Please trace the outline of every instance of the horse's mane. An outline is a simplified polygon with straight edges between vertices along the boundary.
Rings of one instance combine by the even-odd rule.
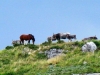
[[[30,34],[28,34],[32,36],[34,35]]]
[[[30,35],[34,38],[32,38],[35,42],[35,39],[33,35],[32,34],[28,34]]]

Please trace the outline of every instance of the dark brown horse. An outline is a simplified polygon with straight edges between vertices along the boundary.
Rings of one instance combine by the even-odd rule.
[[[81,41],[90,40],[94,40],[92,39],[96,40],[99,39],[95,36],[97,35],[89,37],[87,38],[85,38]]]
[[[54,32],[52,37],[58,40],[62,39],[60,37],[60,33],[54,34]]]
[[[54,32],[52,37],[58,40],[62,39],[66,39],[68,34],[69,35],[71,34],[67,32],[68,33],[60,33],[54,34]]]
[[[76,40],[77,38],[76,39],[76,35],[73,35],[67,34],[66,38],[67,36],[67,40],[68,38],[71,42],[73,38],[74,39]]]
[[[29,45],[30,43],[30,41],[31,39],[34,45],[35,40],[34,36],[31,34],[25,35],[27,34],[22,34],[20,37],[20,45],[21,43],[24,44],[24,40],[27,41],[28,40]]]

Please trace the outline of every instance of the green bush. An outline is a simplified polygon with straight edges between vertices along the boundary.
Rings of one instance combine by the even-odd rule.
[[[77,46],[82,47],[84,44],[84,42],[79,42],[78,41],[74,42],[74,45]]]
[[[94,40],[93,41],[96,45],[98,48],[100,45],[100,41]]]
[[[11,46],[6,46],[5,50],[6,48],[8,50],[9,49],[13,49],[15,47]]]
[[[98,49],[99,51],[100,49],[100,41],[94,40],[93,41],[96,45]]]
[[[54,46],[52,46],[48,49],[63,49],[63,46],[59,46],[58,45]]]
[[[37,59],[42,59],[46,58],[46,57],[45,53],[38,53],[37,51],[36,56]]]
[[[10,60],[8,59],[3,59],[1,60],[0,61],[4,64],[9,64],[10,62]]]
[[[46,46],[51,44],[50,40],[49,42],[46,41],[41,44],[45,46]]]
[[[58,40],[57,43],[64,43],[64,41],[62,40]]]
[[[31,44],[27,44],[29,45],[25,45],[31,49],[37,50],[39,47],[39,46]]]
[[[2,74],[0,74],[1,75],[17,75],[13,72],[6,72]]]
[[[20,46],[20,44],[13,44],[14,47]]]

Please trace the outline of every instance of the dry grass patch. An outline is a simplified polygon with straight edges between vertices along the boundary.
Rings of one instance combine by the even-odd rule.
[[[50,64],[57,64],[57,63],[62,61],[65,56],[64,54],[61,54],[59,55],[47,60],[47,63]]]

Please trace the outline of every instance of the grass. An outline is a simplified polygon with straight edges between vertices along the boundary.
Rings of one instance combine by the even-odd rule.
[[[98,48],[97,52],[96,50],[94,54],[92,53],[86,52],[88,53],[82,53],[81,48],[81,46],[85,43],[81,41],[80,42],[76,41],[78,42],[70,42],[68,43],[64,42],[60,42],[48,44],[47,42],[43,43],[40,45],[20,45],[13,47],[7,46],[4,50],[0,51],[0,75],[66,75],[77,74],[92,73],[96,73],[100,72],[100,52]],[[39,51],[44,51],[52,48],[60,48],[65,50],[66,51],[64,55],[60,55],[50,59],[47,59],[44,53],[40,54]],[[29,47],[30,52],[31,52],[30,54],[26,52],[24,55],[23,50],[25,47]],[[99,41],[95,41],[95,42],[99,48],[100,46]],[[37,49],[42,48],[39,50]],[[45,44],[47,43],[48,45]]]

